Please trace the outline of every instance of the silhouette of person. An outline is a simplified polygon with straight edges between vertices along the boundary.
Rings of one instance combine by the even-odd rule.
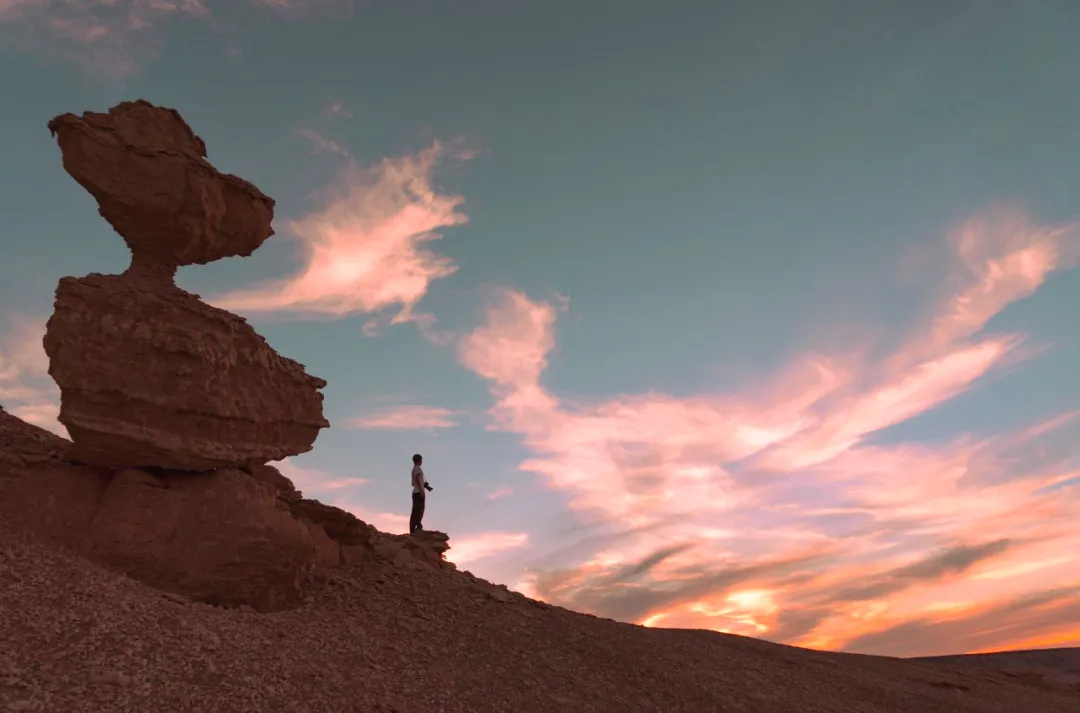
[[[412,505],[409,528],[412,535],[422,531],[422,521],[426,504],[426,495],[425,490],[431,492],[433,488],[426,481],[422,467],[423,459],[422,455],[416,453],[412,458],[413,466],[411,474],[412,492]]]

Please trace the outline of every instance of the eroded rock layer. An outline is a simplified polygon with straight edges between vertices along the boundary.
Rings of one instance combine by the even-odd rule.
[[[177,266],[208,263],[224,257],[249,255],[271,236],[274,201],[242,178],[219,172],[206,159],[206,147],[176,111],[140,101],[122,103],[105,113],[63,114],[48,123],[62,150],[64,169],[97,200],[100,213],[124,239],[132,252],[132,270],[170,280]]]
[[[43,343],[50,360],[49,373],[61,388],[62,402],[59,419],[67,428],[74,443],[69,456],[73,461],[112,467],[148,467],[192,471],[260,464],[310,450],[320,429],[329,425],[322,415],[322,379],[308,375],[301,364],[278,354],[240,317],[211,306],[175,286],[150,290],[133,276],[93,274],[83,278],[63,277],[57,289],[54,311]]]
[[[249,606],[266,612],[298,606],[329,571],[375,559],[399,567],[427,567],[444,571],[455,569],[444,557],[449,545],[446,534],[431,531],[418,537],[382,533],[345,511],[302,497],[291,481],[271,466],[223,469],[202,473],[116,469],[70,463],[63,458],[71,443],[0,410],[0,520],[8,520],[46,540],[72,548],[93,561],[159,589],[199,601],[226,606]],[[478,582],[474,586],[495,598],[508,596]]]

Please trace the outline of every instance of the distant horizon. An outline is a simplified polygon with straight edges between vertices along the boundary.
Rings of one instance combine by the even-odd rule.
[[[1031,9],[973,2],[773,3],[706,8],[694,3],[625,3],[618,15],[571,3],[510,7],[489,0],[443,3],[175,0],[0,0],[0,85],[11,107],[0,116],[0,240],[0,405],[16,416],[65,436],[41,341],[59,277],[124,271],[130,255],[86,191],[67,175],[45,123],[60,113],[101,112],[136,97],[177,110],[207,146],[210,164],[251,182],[276,201],[275,235],[250,257],[180,268],[177,284],[247,319],[276,350],[324,380],[326,428],[311,452],[274,464],[305,493],[389,532],[407,531],[411,454],[420,452],[432,486],[424,526],[447,533],[457,566],[560,607],[649,626],[714,630],[816,649],[907,657],[1080,647],[1080,380],[1069,376],[1080,359],[1080,192],[1080,89],[1074,80],[1080,7],[1056,1]]]

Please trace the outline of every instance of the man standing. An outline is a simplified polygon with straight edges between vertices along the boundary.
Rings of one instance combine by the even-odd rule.
[[[426,495],[425,490],[432,491],[433,489],[426,481],[422,468],[423,457],[419,454],[412,456],[413,466],[411,475],[412,489],[412,508],[410,518],[410,534],[415,534],[422,531],[422,523],[426,502]]]

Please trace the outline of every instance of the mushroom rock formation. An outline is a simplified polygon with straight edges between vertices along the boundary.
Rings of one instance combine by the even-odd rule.
[[[65,170],[98,201],[100,213],[124,239],[133,254],[131,271],[146,274],[165,273],[170,279],[179,265],[205,264],[224,257],[251,255],[273,232],[271,224],[275,202],[242,178],[217,171],[206,159],[206,146],[175,110],[157,107],[143,100],[118,104],[106,114],[87,112],[80,117],[68,113],[54,118],[47,126],[58,141]]]
[[[107,114],[61,115],[48,124],[60,143],[65,169],[96,198],[102,215],[122,235],[132,252],[132,264],[124,274],[61,279],[44,341],[52,376],[61,389],[60,421],[66,426],[74,444],[69,455],[72,461],[117,468],[146,467],[188,471],[257,465],[309,451],[320,429],[329,426],[322,414],[322,380],[306,374],[302,365],[279,355],[242,318],[206,304],[172,283],[177,266],[211,261],[226,256],[250,255],[272,232],[273,202],[248,182],[216,171],[205,159],[205,146],[176,112],[141,101],[121,103]]]

